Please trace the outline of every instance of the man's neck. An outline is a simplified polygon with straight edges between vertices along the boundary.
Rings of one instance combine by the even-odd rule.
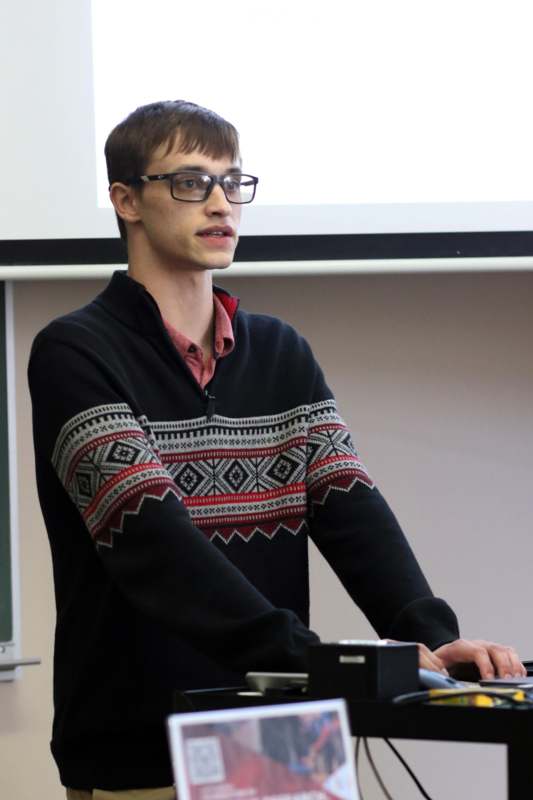
[[[211,354],[212,348],[214,319],[212,278],[210,270],[182,270],[178,269],[165,271],[157,270],[152,271],[139,269],[130,263],[128,274],[143,285],[156,301],[163,319],[182,334],[201,347],[207,357]]]

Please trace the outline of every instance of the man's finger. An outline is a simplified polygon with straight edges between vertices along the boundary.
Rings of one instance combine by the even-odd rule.
[[[477,645],[473,645],[472,660],[476,665],[479,671],[481,679],[491,679],[495,677],[495,668],[487,650],[484,646],[476,644]]]
[[[491,643],[486,643],[487,649],[494,666],[497,675],[502,678],[519,677],[525,677],[527,673],[514,648],[504,646]]]
[[[422,668],[440,672],[444,672],[447,674],[444,663],[439,657],[423,644],[419,643],[418,645],[419,657],[419,666]]]

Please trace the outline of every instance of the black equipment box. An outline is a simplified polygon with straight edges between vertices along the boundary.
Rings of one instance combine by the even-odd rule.
[[[397,695],[419,691],[418,648],[415,643],[403,643],[360,641],[352,641],[314,645],[309,648],[309,695],[314,698],[343,697],[356,700],[389,700]]]

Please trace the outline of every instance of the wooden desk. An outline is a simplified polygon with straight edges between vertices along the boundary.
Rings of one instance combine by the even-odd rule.
[[[476,707],[424,705],[397,705],[387,702],[361,702],[347,699],[348,710],[352,735],[373,738],[411,739],[505,744],[507,748],[508,782],[508,800],[522,800],[533,795],[533,709],[480,708]],[[275,692],[262,696],[251,696],[243,687],[243,694],[237,689],[201,690],[176,695],[175,711],[209,710],[302,701],[314,698]]]

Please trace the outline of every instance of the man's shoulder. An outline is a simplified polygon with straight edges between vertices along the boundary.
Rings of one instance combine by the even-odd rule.
[[[36,335],[34,342],[34,347],[44,342],[66,340],[72,343],[78,342],[103,340],[108,342],[108,336],[121,327],[133,327],[135,322],[135,312],[134,308],[139,292],[142,288],[120,271],[116,271],[101,292],[85,305],[52,320]]]
[[[250,336],[258,337],[267,336],[274,336],[296,341],[305,342],[304,338],[296,329],[292,324],[275,316],[261,313],[251,312],[240,310],[238,316],[239,322],[242,328],[248,332]]]
[[[54,353],[57,348],[62,352],[73,351],[87,349],[104,351],[108,348],[110,339],[112,322],[99,306],[97,297],[84,306],[57,317],[48,322],[36,335],[33,341],[30,356],[30,364],[40,352]]]
[[[310,346],[303,335],[299,333],[293,325],[277,317],[261,313],[240,312],[238,316],[236,331],[236,339],[240,355],[244,358],[255,364],[262,370],[282,370],[286,372],[294,372],[299,375],[315,369],[315,359]]]

